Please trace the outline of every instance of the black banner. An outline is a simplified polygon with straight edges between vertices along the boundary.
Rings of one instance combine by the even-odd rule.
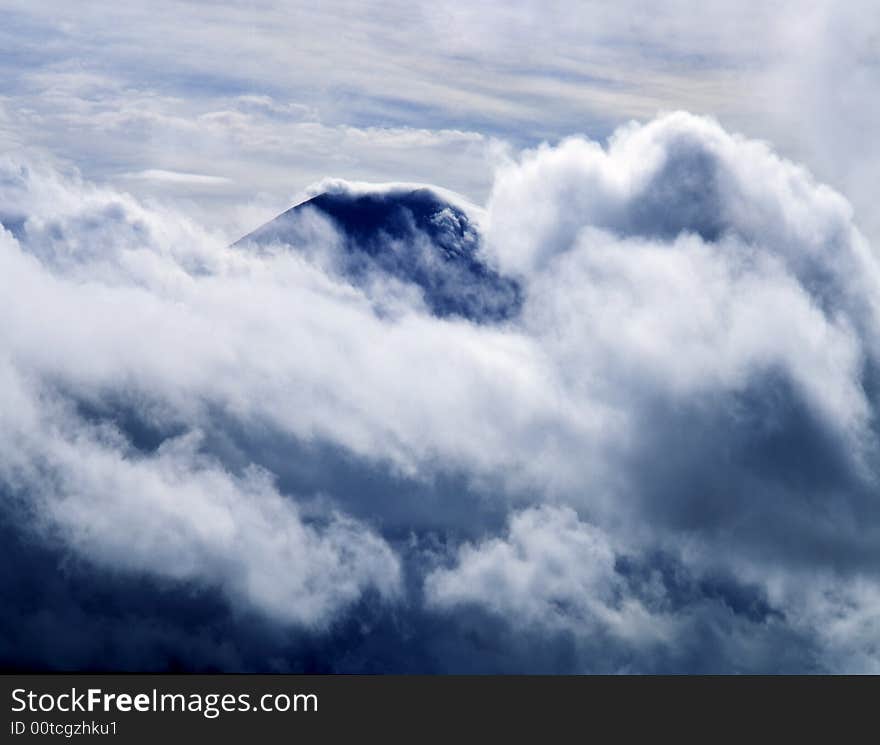
[[[684,677],[395,676],[139,675],[2,675],[5,716],[0,742],[26,742],[44,739],[128,743],[211,741],[226,742],[290,742],[302,737],[393,736],[419,741],[426,736],[467,737],[479,730],[501,737],[549,739],[591,738],[601,731],[619,737],[692,733],[714,738],[718,736],[790,736],[798,730],[839,739],[858,732],[871,733],[877,678],[785,677],[768,678]]]

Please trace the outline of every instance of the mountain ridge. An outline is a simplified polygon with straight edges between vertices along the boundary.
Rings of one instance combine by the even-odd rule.
[[[482,249],[482,237],[478,226],[463,208],[426,186],[400,186],[380,191],[327,190],[295,205],[234,243],[234,247],[279,244],[297,248],[303,241],[303,219],[316,214],[329,221],[340,235],[342,250],[333,265],[337,273],[354,284],[362,285],[377,272],[415,286],[419,289],[430,312],[439,317],[456,316],[480,323],[507,321],[518,313],[523,301],[523,290],[514,278],[502,275],[488,263]]]

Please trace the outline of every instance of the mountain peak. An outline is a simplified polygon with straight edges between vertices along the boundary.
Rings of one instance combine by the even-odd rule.
[[[336,272],[358,286],[378,272],[418,287],[430,311],[437,316],[458,316],[482,323],[503,321],[515,315],[522,305],[522,291],[515,279],[501,275],[487,263],[481,247],[482,241],[478,227],[463,208],[428,187],[394,187],[379,191],[351,191],[336,189],[319,194],[293,207],[236,242],[235,246],[279,244],[295,247],[302,244],[301,222],[306,216],[316,214],[330,221],[341,237],[342,250],[333,265]]]

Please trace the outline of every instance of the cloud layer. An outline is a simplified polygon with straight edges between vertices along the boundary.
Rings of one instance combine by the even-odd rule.
[[[308,184],[327,175],[375,181],[414,180],[444,184],[482,202],[492,182],[486,159],[499,138],[521,148],[579,133],[602,139],[623,122],[679,108],[718,116],[725,126],[773,141],[788,156],[806,163],[855,203],[863,227],[875,236],[873,176],[878,154],[874,142],[880,23],[872,0],[754,3],[704,2],[698,15],[687,1],[668,0],[660,7],[637,0],[567,3],[524,0],[478,7],[466,2],[363,2],[354,10],[349,1],[329,0],[320,4],[220,0],[209,7],[157,0],[148,7],[106,8],[106,3],[8,0],[1,37],[3,89],[0,99],[0,147],[44,147],[81,168],[86,176],[144,196],[170,199],[235,238],[282,208]]]
[[[36,548],[66,552],[96,573],[218,593],[219,603],[259,616],[271,631],[259,643],[236,636],[241,646],[268,650],[265,658],[224,657],[227,668],[299,667],[307,647],[330,669],[412,669],[664,671],[876,670],[878,441],[875,424],[880,288],[877,260],[845,199],[763,145],[728,133],[712,120],[678,113],[619,129],[605,146],[579,137],[528,151],[501,163],[484,216],[474,207],[482,235],[454,234],[523,291],[517,314],[488,324],[437,313],[406,277],[376,264],[367,283],[329,269],[325,257],[347,239],[331,219],[312,225],[294,241],[235,246],[172,210],[93,184],[36,158],[0,160],[0,310],[6,321],[0,329],[0,487],[7,521]],[[184,636],[197,632],[183,617],[163,619]]]

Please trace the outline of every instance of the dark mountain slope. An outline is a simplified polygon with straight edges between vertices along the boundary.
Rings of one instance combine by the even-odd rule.
[[[476,322],[497,322],[510,318],[518,312],[522,302],[522,291],[516,280],[501,275],[485,263],[480,251],[480,234],[464,211],[426,187],[373,193],[327,192],[295,206],[238,241],[235,246],[278,244],[302,245],[302,220],[310,211],[329,219],[343,237],[343,255],[338,257],[334,268],[353,283],[360,284],[378,272],[419,287],[429,309],[437,316],[460,316]]]

